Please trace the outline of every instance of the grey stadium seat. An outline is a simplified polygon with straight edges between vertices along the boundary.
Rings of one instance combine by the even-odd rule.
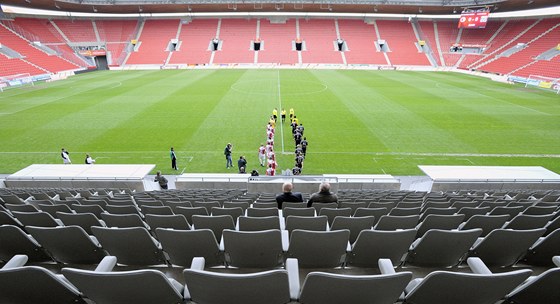
[[[64,276],[90,299],[98,303],[114,304],[129,303],[141,304],[164,303],[183,303],[183,296],[184,286],[173,279],[167,278],[162,272],[150,269],[144,270],[121,271],[111,272],[112,268],[116,263],[116,257],[106,257],[97,269],[93,271],[71,268],[63,268],[62,272]]]

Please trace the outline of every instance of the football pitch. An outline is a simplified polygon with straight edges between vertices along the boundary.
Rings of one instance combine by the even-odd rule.
[[[248,159],[248,170],[257,169],[263,175],[265,170],[258,165],[257,148],[265,141],[266,125],[273,109],[292,108],[303,125],[309,146],[302,174],[343,173],[409,175],[422,175],[417,165],[542,166],[560,174],[560,95],[547,91],[500,83],[477,77],[447,72],[364,71],[338,70],[232,70],[103,71],[78,75],[66,80],[13,89],[0,93],[0,174],[10,174],[32,164],[46,163],[61,164],[60,149],[66,147],[74,164],[84,164],[85,153],[90,153],[99,164],[153,164],[165,174],[238,172],[234,169],[226,169],[223,151],[226,143],[232,143],[234,165],[241,154]],[[288,122],[276,125],[275,150],[280,170],[291,169],[294,164],[294,143]],[[177,154],[179,171],[171,170],[169,150],[173,146]]]

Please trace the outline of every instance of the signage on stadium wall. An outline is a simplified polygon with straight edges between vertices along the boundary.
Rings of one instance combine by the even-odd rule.
[[[458,28],[485,28],[488,20],[489,12],[489,8],[485,8],[481,9],[473,10],[468,9],[464,10],[461,15],[460,20],[459,18]]]
[[[100,56],[104,56],[106,55],[106,51],[102,49],[98,50],[80,50],[79,53],[81,55],[91,57]]]
[[[455,43],[451,45],[454,47],[472,48],[485,48],[489,45],[483,44],[469,44]]]

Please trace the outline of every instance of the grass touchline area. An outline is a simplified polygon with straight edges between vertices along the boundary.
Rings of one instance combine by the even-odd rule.
[[[257,169],[264,175],[264,171],[258,164],[257,152],[260,144],[265,142],[264,130],[272,109],[293,108],[305,129],[309,147],[302,174],[343,173],[410,175],[421,175],[417,165],[540,166],[560,173],[560,99],[553,92],[494,82],[484,78],[448,72],[376,71],[342,70],[165,70],[161,71],[106,71],[78,75],[66,80],[0,92],[0,173],[9,174],[35,163],[62,163],[59,153],[62,146],[68,150],[73,163],[82,165],[86,152],[98,159],[97,164],[152,163],[165,174],[175,174],[170,165],[169,150],[173,145],[177,154],[179,167],[187,172],[236,172],[225,168],[224,146],[229,142],[233,143],[233,161],[244,155],[248,162],[247,170]],[[294,167],[293,141],[287,120],[286,125],[278,124],[275,141],[279,171]]]

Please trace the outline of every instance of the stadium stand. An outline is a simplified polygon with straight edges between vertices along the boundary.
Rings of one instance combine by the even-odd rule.
[[[25,57],[26,61],[33,65],[38,66],[50,72],[57,72],[79,68],[78,66],[57,56],[50,56],[47,54],[31,45],[31,42],[17,35],[4,26],[0,26],[0,39],[2,40],[2,44],[16,51]],[[33,69],[34,73],[38,70]],[[13,73],[9,73],[8,75]]]
[[[126,62],[126,64],[154,64],[163,65],[167,63],[168,57],[170,54],[168,47],[171,39],[175,39],[180,25],[179,20],[146,20],[143,26],[138,40],[137,51],[131,53],[130,56]]]
[[[403,21],[381,20],[376,20],[377,27],[379,32],[380,38],[386,41],[390,50],[387,54],[392,65],[422,65],[429,66],[430,64],[425,54],[420,52],[415,44],[420,40],[416,38],[412,25]]]
[[[437,39],[436,30],[437,26],[434,21],[418,21],[418,28],[422,35],[422,39],[426,40],[434,55],[434,58],[439,66],[442,66],[442,58],[441,58],[443,50],[440,47],[439,40]]]
[[[264,19],[260,19],[260,38],[263,46],[258,53],[258,63],[265,63],[294,64],[298,63],[298,55],[294,48],[293,43],[295,40],[297,34],[296,29],[296,23],[295,19],[288,20],[284,23],[272,23],[268,20]]]
[[[349,64],[373,64],[386,65],[388,64],[382,52],[377,51],[374,43],[377,39],[374,26],[370,24],[366,24],[363,20],[348,20],[338,19],[338,25],[341,38],[345,41],[349,49],[349,50],[345,52],[346,62]]]
[[[513,72],[517,69],[526,65],[533,61],[533,58],[543,52],[556,46],[557,44],[556,40],[560,35],[560,30],[555,30],[555,26],[559,24],[558,19],[546,19],[537,23],[516,39],[512,39],[507,45],[509,46],[504,49],[505,51],[519,43],[523,43],[526,45],[518,51],[506,57],[500,57],[480,67],[480,69],[505,74],[509,74]]]
[[[95,23],[101,42],[106,43],[107,50],[111,55],[111,64],[118,65],[124,60],[127,53],[125,51],[126,47],[130,44],[136,29],[138,25],[138,21],[128,20],[96,20]]]
[[[486,25],[485,29],[463,29],[461,33],[461,39],[460,41],[461,45],[472,45],[485,46],[487,47],[492,44],[493,38],[499,35],[502,28],[503,28],[505,21],[497,20],[489,20]],[[462,59],[459,66],[462,68],[465,68],[474,62],[480,59],[481,55],[479,54],[467,54],[463,60]]]
[[[335,41],[337,38],[335,23],[333,20],[302,20],[300,19],[298,23],[299,25],[299,36],[305,44],[305,50],[301,52],[302,60],[303,63],[343,64],[341,53],[335,50]]]
[[[44,74],[48,71],[43,70],[36,66],[26,61],[22,60],[18,58],[9,58],[2,54],[0,57],[0,64],[2,67],[0,74],[0,76],[5,76],[21,74],[28,73],[32,75],[37,75]]]
[[[405,292],[405,298],[424,297],[437,302],[438,292],[429,292],[428,282],[440,276],[460,280],[465,284],[476,276],[465,275],[465,265],[470,265],[473,272],[482,275],[477,279],[500,280],[496,275],[480,273],[487,267],[473,260],[472,256],[480,256],[487,264],[505,268],[499,271],[507,277],[510,271],[521,268],[524,274],[547,275],[553,256],[557,254],[558,230],[548,238],[540,238],[549,222],[540,221],[538,230],[516,230],[497,228],[485,238],[476,239],[483,229],[465,230],[430,230],[423,236],[418,235],[416,229],[388,231],[371,230],[371,216],[355,242],[347,243],[351,231],[328,226],[326,216],[308,216],[309,219],[321,218],[326,229],[321,232],[294,230],[292,236],[282,226],[272,230],[241,233],[231,224],[204,230],[204,225],[195,222],[195,227],[185,226],[179,230],[159,227],[157,233],[144,227],[132,228],[102,228],[96,221],[90,229],[100,242],[88,237],[87,230],[76,226],[46,228],[38,222],[22,228],[34,235],[32,239],[16,226],[0,225],[0,242],[9,242],[10,246],[0,246],[0,257],[6,264],[0,271],[0,276],[16,280],[7,270],[14,267],[20,270],[36,268],[47,274],[60,271],[63,266],[41,262],[50,260],[62,263],[72,263],[73,270],[62,270],[62,274],[79,273],[95,275],[91,270],[106,255],[117,256],[103,259],[98,267],[103,267],[108,259],[113,260],[111,267],[121,274],[142,274],[150,266],[150,271],[162,278],[174,278],[177,286],[189,287],[190,280],[181,276],[182,271],[189,268],[194,257],[205,257],[206,266],[199,271],[227,274],[223,278],[260,269],[267,271],[271,267],[290,268],[295,261],[286,257],[298,258],[299,267],[308,268],[293,284],[294,290],[300,290],[303,298],[304,290],[312,287],[305,284],[307,273],[317,267],[335,268],[341,284],[348,284],[366,274],[388,273],[393,267],[405,264],[414,277],[426,277],[423,282]],[[170,201],[187,203],[197,201],[218,202],[221,206],[227,202],[247,202],[254,205],[261,199],[265,200],[272,196],[266,193],[248,193],[242,190],[207,190],[203,189],[138,192],[129,192],[123,189],[0,188],[0,205],[12,208],[16,207],[13,203],[23,206],[33,206],[32,202],[48,196],[84,202],[81,193],[89,197],[88,201],[96,200],[127,203],[132,207],[140,207],[141,203]],[[439,206],[448,205],[450,210],[458,210],[452,204],[463,203],[488,202],[475,208],[484,208],[491,202],[499,207],[503,201],[520,213],[545,203],[556,208],[535,209],[537,213],[551,212],[546,219],[552,219],[560,206],[558,191],[464,191],[430,192],[375,190],[341,190],[337,193],[342,202],[372,202],[393,201],[395,206],[417,205],[427,213],[437,200]],[[492,296],[492,301],[517,296],[521,290],[529,295],[542,296],[539,289],[517,288],[523,280],[509,284],[507,288]],[[11,259],[16,251],[28,254],[35,265],[26,266]],[[101,290],[97,288],[83,290],[78,283],[78,289],[84,293],[75,301],[90,300]],[[76,250],[59,241],[70,237],[79,239],[84,245]],[[7,292],[1,287],[0,301],[21,297],[21,292]],[[223,232],[228,238],[224,247],[219,247],[215,234]],[[152,286],[154,295],[161,297],[165,292],[160,287]],[[520,242],[491,236],[506,233]],[[378,262],[378,257],[390,257],[391,268],[386,267],[389,262]],[[547,292],[545,296],[557,301],[559,295]],[[22,215],[16,211],[6,211],[8,217]],[[339,221],[363,218],[335,218],[334,225]],[[224,274],[208,275],[217,281]],[[263,299],[247,292],[249,299]],[[78,254],[80,250],[93,251],[86,254]],[[531,235],[521,242],[520,235]],[[262,257],[267,260],[256,260],[250,256]],[[197,290],[198,297],[208,295]],[[404,285],[393,294],[402,293]],[[275,224],[285,221],[276,217]],[[205,217],[220,219],[223,215]],[[116,279],[118,275],[104,272]],[[294,291],[292,300],[299,299]],[[503,244],[509,244],[505,253]],[[471,258],[464,257],[468,250]],[[323,259],[317,259],[319,251]],[[448,246],[452,241],[457,246]],[[71,274],[67,279],[76,279]],[[332,247],[327,255],[325,250]],[[133,238],[134,242],[124,241]]]
[[[460,43],[460,37],[458,37],[459,31],[455,22],[449,21],[437,21],[437,37],[439,41],[440,46],[443,57],[443,62],[442,66],[455,66],[462,56],[459,54],[450,53],[450,48],[456,43]]]
[[[208,64],[212,53],[210,50],[210,42],[216,35],[218,23],[218,19],[209,19],[207,20],[193,20],[187,24],[182,24],[179,37],[179,40],[181,44],[180,48],[175,52],[173,52],[169,62],[171,64]]]
[[[93,42],[98,40],[94,31],[92,20],[53,20],[52,22],[55,27],[62,32],[64,36],[71,42]]]
[[[256,20],[222,19],[219,31],[219,38],[221,41],[221,50],[216,52],[214,58],[213,62],[217,64],[226,63],[254,63],[255,52],[251,48],[251,41],[256,38],[257,26]]]

